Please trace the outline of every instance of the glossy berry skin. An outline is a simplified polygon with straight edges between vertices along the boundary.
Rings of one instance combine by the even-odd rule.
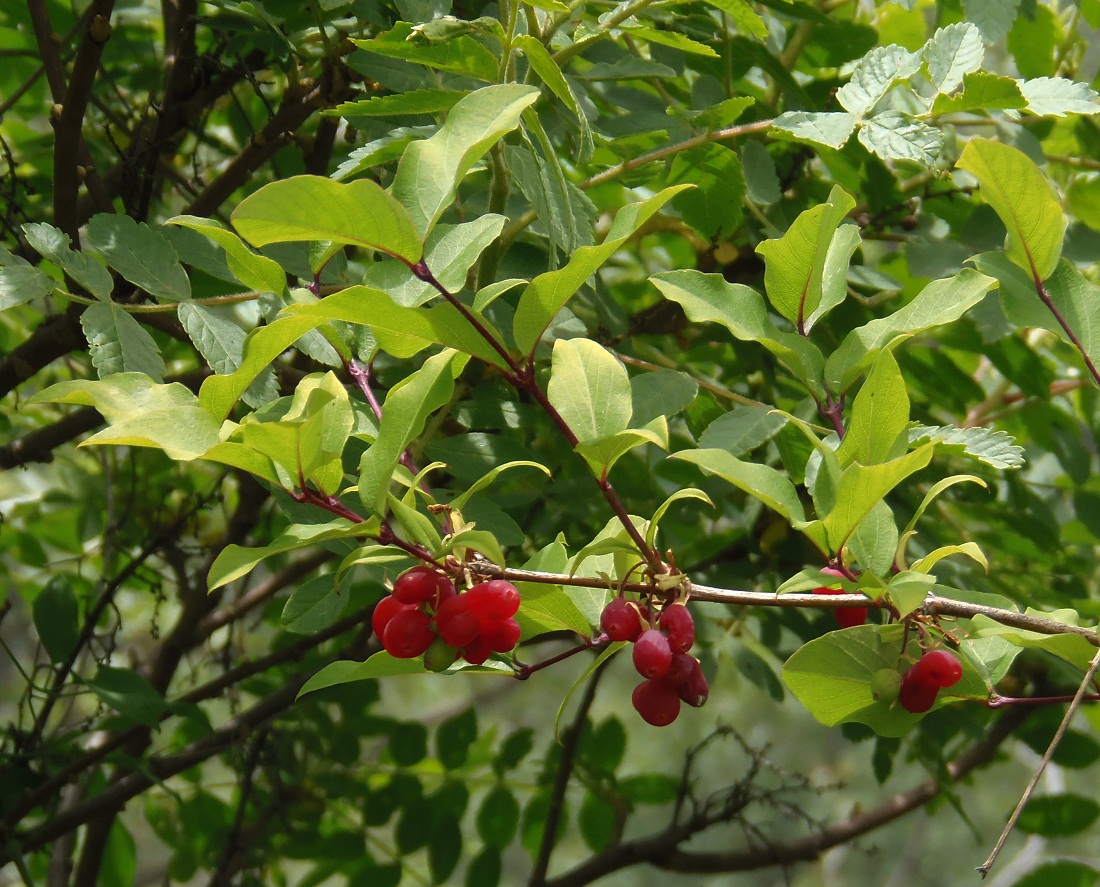
[[[898,694],[898,701],[905,710],[914,713],[922,713],[928,711],[934,704],[940,687],[929,681],[918,673],[914,673],[915,666],[908,669],[902,679]]]
[[[414,658],[424,653],[435,639],[436,635],[430,628],[430,617],[417,608],[409,607],[397,613],[390,619],[385,628],[382,637],[384,647],[394,658]]]
[[[709,686],[697,661],[695,667],[688,679],[678,684],[676,688],[679,698],[689,705],[696,707],[702,707],[709,697]]]
[[[458,651],[441,637],[437,637],[429,646],[424,655],[424,664],[428,671],[438,673],[444,671],[453,664],[458,656]]]
[[[381,639],[387,624],[397,613],[411,607],[412,605],[403,604],[388,594],[377,603],[372,614],[372,629],[375,636]]]
[[[633,661],[636,669],[641,676],[648,679],[655,679],[663,677],[669,670],[672,660],[672,652],[667,638],[659,631],[652,628],[641,633],[634,645],[633,652]]]
[[[503,620],[514,616],[520,606],[520,594],[512,583],[505,580],[493,580],[488,582],[480,583],[470,588],[466,595],[470,608],[481,622],[490,622]]]
[[[679,604],[674,604],[667,607],[661,614],[659,621],[660,629],[666,633],[670,650],[675,654],[686,653],[692,646],[694,642],[694,621],[686,606]]]
[[[838,625],[842,628],[847,628],[867,623],[869,609],[864,607],[838,607],[833,610]],[[841,589],[836,589],[825,587],[817,587],[811,590],[815,594],[836,595],[848,593]]]
[[[480,665],[489,659],[493,651],[483,637],[479,636],[464,647],[461,652],[462,658],[468,663],[474,665]]]
[[[466,595],[457,595],[444,600],[440,605],[435,616],[435,625],[439,634],[446,643],[454,647],[462,647],[474,640],[480,632],[480,622],[467,604]]]
[[[642,628],[641,619],[637,608],[624,598],[614,598],[605,607],[601,615],[600,625],[603,632],[613,641],[634,641],[641,634]]]
[[[394,598],[405,604],[418,604],[428,602],[434,602],[441,597],[448,596],[446,586],[450,586],[449,593],[454,594],[454,586],[446,577],[427,566],[417,566],[399,576],[394,583],[392,594]]]
[[[688,680],[699,667],[698,661],[691,655],[684,653],[678,653],[673,655],[670,667],[663,679],[675,685],[682,683]]]
[[[674,686],[663,680],[644,680],[632,692],[632,704],[644,720],[651,725],[660,727],[670,725],[680,713],[681,701]]]
[[[924,654],[913,667],[916,673],[923,679],[941,688],[951,687],[958,683],[962,676],[962,667],[957,657],[947,650],[937,649]]]
[[[514,618],[505,619],[481,624],[481,638],[489,647],[492,651],[500,653],[507,653],[514,649],[520,638],[521,628]]]

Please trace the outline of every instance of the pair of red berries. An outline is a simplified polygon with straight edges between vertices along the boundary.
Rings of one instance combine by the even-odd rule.
[[[520,597],[515,585],[502,579],[476,584],[464,593],[458,593],[449,578],[427,566],[420,566],[407,571],[395,581],[391,595],[379,601],[372,617],[372,628],[388,653],[396,658],[413,658],[425,654],[425,664],[430,670],[440,671],[452,664],[459,655],[468,663],[481,665],[495,652],[506,653],[514,649],[520,638],[520,626],[513,617],[519,608]]]
[[[636,604],[623,598],[616,598],[607,604],[601,616],[601,628],[611,641],[633,641],[633,662],[638,673],[645,679],[633,691],[632,704],[645,721],[654,726],[665,726],[676,720],[683,702],[696,707],[703,706],[709,695],[709,688],[698,661],[687,652],[694,644],[694,622],[685,605],[674,603],[666,606],[658,619],[656,628],[643,629],[641,612]]]
[[[922,713],[928,711],[934,703],[940,689],[951,687],[958,683],[962,676],[962,667],[957,657],[949,651],[939,649],[926,652],[918,661],[908,668],[902,678],[898,694],[898,701],[904,709],[912,713]]]
[[[869,609],[865,607],[834,607],[833,611],[838,625],[842,628],[847,628],[865,624],[867,621]],[[833,595],[846,594],[845,590],[826,587],[817,587],[812,589],[813,594],[824,595]]]

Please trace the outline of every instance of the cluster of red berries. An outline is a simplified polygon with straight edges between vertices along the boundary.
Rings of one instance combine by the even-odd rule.
[[[470,664],[481,665],[495,652],[506,653],[514,649],[520,637],[521,629],[514,617],[519,608],[520,596],[515,586],[506,580],[494,580],[476,584],[463,593],[458,593],[449,578],[427,566],[418,566],[397,577],[390,595],[379,602],[372,616],[372,628],[388,653],[395,658],[413,658],[425,654],[425,664],[430,670],[441,671],[449,666],[460,656]]]
[[[925,653],[918,661],[908,668],[902,678],[898,695],[898,700],[902,707],[912,713],[922,713],[928,711],[932,706],[940,689],[951,687],[958,683],[962,676],[962,668],[957,656],[941,648]]]
[[[687,652],[694,644],[694,622],[685,605],[676,603],[665,606],[657,621],[657,627],[652,627],[653,613],[647,610],[648,629],[643,627],[642,613],[638,605],[623,598],[615,598],[607,604],[601,616],[601,628],[611,641],[633,641],[633,662],[638,673],[645,679],[633,690],[632,705],[647,723],[656,726],[665,726],[676,720],[683,702],[700,708],[708,698],[709,688],[698,661]]]
[[[866,624],[869,610],[865,607],[834,607],[833,612],[840,628],[846,628]],[[826,595],[836,595],[848,593],[842,589],[823,587],[817,587],[812,589],[813,594]]]

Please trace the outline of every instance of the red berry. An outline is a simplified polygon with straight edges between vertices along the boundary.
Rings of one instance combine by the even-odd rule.
[[[520,638],[521,628],[513,617],[502,620],[481,623],[481,637],[493,652],[506,653],[514,649]]]
[[[476,616],[469,607],[465,595],[455,595],[444,600],[440,605],[435,616],[436,629],[444,640],[453,647],[462,647],[471,642],[480,632],[480,624]]]
[[[474,585],[466,594],[470,608],[481,621],[498,621],[507,619],[515,615],[519,608],[520,602],[519,592],[513,584],[505,580],[494,580]]]
[[[709,697],[709,686],[696,660],[695,666],[690,676],[676,687],[679,698],[693,707],[702,707]]]
[[[904,709],[912,713],[922,713],[928,711],[935,702],[939,687],[925,678],[917,671],[915,665],[907,670],[902,679],[898,694],[898,701]]]
[[[684,653],[678,653],[673,655],[670,667],[663,680],[677,686],[688,679],[699,667],[698,661],[691,655]]]
[[[962,676],[962,667],[957,657],[947,650],[937,649],[924,654],[913,667],[920,677],[940,688],[946,688],[951,687],[958,683]]]
[[[838,625],[842,628],[848,628],[866,623],[869,611],[866,607],[842,608],[837,607],[833,611]],[[811,590],[815,594],[833,595],[846,594],[845,590],[825,587],[817,587]]]
[[[455,591],[449,579],[428,566],[417,566],[399,576],[394,583],[392,594],[396,599],[406,604],[418,604],[430,601],[434,602],[445,595],[446,587],[450,585],[450,592]]]
[[[381,639],[386,626],[391,619],[399,612],[411,606],[404,604],[388,594],[377,603],[372,614],[372,629],[376,637]]]
[[[414,658],[424,653],[436,637],[430,626],[430,617],[415,607],[407,607],[393,616],[385,627],[382,638],[385,649],[395,658]]]
[[[673,722],[679,714],[681,703],[675,687],[663,680],[644,680],[632,692],[632,704],[645,721],[654,726],[665,726]]]
[[[478,636],[461,650],[461,657],[467,662],[474,665],[480,665],[489,659],[493,651],[483,637]]]
[[[660,617],[659,622],[660,628],[667,634],[669,646],[673,653],[686,653],[692,646],[694,642],[694,621],[686,606],[679,604],[674,604],[665,608]]]
[[[668,640],[660,631],[653,629],[643,631],[633,646],[633,661],[636,669],[641,676],[648,679],[662,678],[668,671],[671,665],[672,655]]]
[[[641,634],[642,626],[639,611],[635,605],[623,598],[613,598],[605,607],[600,618],[601,630],[613,641],[634,641]]]

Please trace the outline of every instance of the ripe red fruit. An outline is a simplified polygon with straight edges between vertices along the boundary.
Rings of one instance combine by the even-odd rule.
[[[414,658],[424,653],[436,637],[430,626],[430,617],[416,607],[407,607],[394,615],[385,627],[382,637],[384,647],[394,658]]]
[[[509,618],[501,620],[481,623],[480,631],[482,640],[487,644],[492,651],[500,653],[507,653],[514,649],[520,638],[521,628],[514,618]]]
[[[394,597],[387,595],[377,603],[372,614],[372,631],[381,640],[386,626],[395,615],[412,605],[403,604]]]
[[[440,605],[435,616],[436,629],[444,640],[453,647],[462,647],[471,642],[480,633],[480,622],[471,610],[466,599],[466,595],[455,595],[444,600]]]
[[[922,678],[940,688],[946,688],[951,687],[958,683],[962,676],[962,667],[957,657],[947,650],[938,649],[927,652],[912,668]]]
[[[650,629],[641,633],[634,645],[633,652],[633,661],[636,669],[641,676],[648,679],[662,678],[668,671],[671,665],[672,655],[668,640],[659,630]]]
[[[665,608],[659,619],[660,629],[666,633],[670,649],[674,654],[687,652],[692,646],[694,642],[694,620],[684,604],[674,604]]]
[[[489,659],[493,651],[482,636],[478,636],[461,650],[461,656],[467,663],[475,665],[480,665]]]
[[[472,586],[466,594],[470,608],[481,622],[503,620],[514,616],[520,606],[520,594],[512,583],[505,580],[493,580]]]
[[[833,610],[838,625],[842,628],[847,628],[867,623],[869,609],[864,607],[838,607]],[[836,589],[825,587],[817,587],[811,590],[815,594],[836,595],[848,593],[842,589]]]
[[[922,713],[928,711],[935,701],[940,687],[913,671],[917,666],[912,666],[906,672],[902,679],[898,694],[898,701],[904,709],[912,713]]]
[[[693,707],[702,707],[709,697],[709,686],[696,660],[693,671],[686,680],[678,684],[676,688],[679,698]]]
[[[635,641],[643,629],[639,612],[635,605],[623,598],[613,598],[605,607],[600,618],[601,630],[613,641]]]
[[[687,680],[699,667],[698,661],[691,655],[684,653],[678,653],[673,655],[670,667],[663,680],[677,686]]]
[[[679,714],[681,702],[675,687],[663,680],[644,680],[632,692],[632,703],[635,709],[646,722],[654,726],[665,726],[673,722]]]
[[[394,583],[392,596],[404,604],[418,604],[431,601],[433,603],[441,597],[450,596],[447,592],[448,585],[450,594],[454,594],[454,588],[449,579],[428,566],[417,566],[399,576]]]

